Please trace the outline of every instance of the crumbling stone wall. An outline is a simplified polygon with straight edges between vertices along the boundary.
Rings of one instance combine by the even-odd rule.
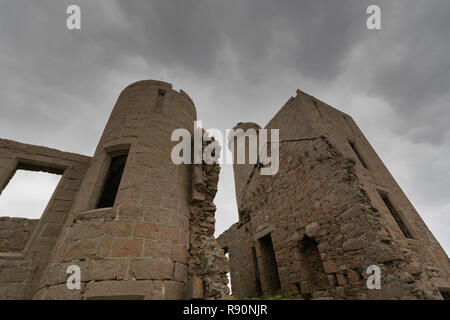
[[[242,203],[250,214],[250,221],[240,225],[233,226],[234,233],[219,238],[222,247],[228,247],[231,256],[232,286],[234,282],[234,269],[243,269],[247,272],[239,272],[239,282],[246,287],[233,286],[233,294],[240,296],[255,295],[254,289],[257,281],[254,273],[248,271],[250,265],[254,269],[259,269],[263,295],[274,294],[264,277],[265,264],[260,239],[270,232],[276,256],[281,291],[300,298],[334,298],[343,299],[392,298],[409,298],[438,297],[436,290],[425,278],[414,272],[410,274],[404,270],[410,259],[398,244],[393,242],[392,238],[380,219],[380,211],[373,207],[355,175],[355,164],[353,160],[345,158],[323,137],[293,141],[283,141],[280,145],[280,153],[284,155],[280,160],[280,172],[274,176],[262,176],[256,173],[246,187]],[[367,267],[373,264],[380,265],[383,277],[381,290],[368,290],[365,283]],[[313,259],[313,255],[302,256],[302,242],[307,238],[313,239],[317,244],[317,253],[320,264],[311,268],[307,265]],[[251,242],[257,253],[257,268],[251,256],[242,254],[249,251],[243,244]],[[241,259],[233,255],[241,251]]]
[[[192,174],[192,191],[191,216],[189,224],[190,234],[190,242],[188,262],[188,299],[217,299],[224,298],[229,295],[228,281],[227,274],[229,271],[228,260],[225,256],[224,252],[219,246],[214,236],[215,226],[215,215],[216,207],[213,201],[217,192],[217,186],[219,178],[220,166],[217,164],[208,164],[204,162],[201,164],[194,164]],[[208,142],[203,142],[203,149],[207,146]]]
[[[0,186],[2,191],[18,169],[37,171],[42,171],[61,174],[61,179],[40,220],[36,220],[2,217],[0,219],[0,299],[31,299],[44,269],[47,264],[55,244],[59,236],[80,184],[91,158],[85,156],[64,152],[49,148],[24,144],[9,140],[0,139]]]
[[[219,166],[205,164],[192,166],[188,164],[175,165],[171,160],[171,151],[176,142],[171,142],[171,134],[176,129],[185,128],[192,133],[196,112],[193,102],[184,91],[175,91],[169,83],[149,80],[133,83],[120,94],[93,158],[36,146],[22,144],[7,140],[0,140],[0,192],[4,188],[17,169],[44,171],[63,175],[61,180],[41,219],[37,221],[22,219],[0,218],[0,299],[106,299],[111,298],[134,299],[185,299],[187,278],[200,280],[202,294],[191,298],[222,298],[228,294],[226,273],[228,261],[214,239],[214,199],[217,189]],[[125,151],[128,155],[114,203],[109,207],[97,207],[113,155]],[[66,269],[71,265],[79,266],[81,273],[81,290],[68,290]]]
[[[196,112],[194,104],[185,92],[173,90],[170,84],[159,81],[140,81],[129,86],[120,94],[93,158],[0,139],[0,186],[2,191],[17,169],[44,171],[63,175],[39,223],[7,218],[0,219],[0,241],[13,234],[12,238],[0,243],[5,252],[0,252],[0,299],[106,299],[110,298],[145,299],[219,299],[228,296],[226,273],[229,269],[222,247],[230,254],[232,286],[235,296],[257,296],[283,291],[299,298],[377,299],[384,298],[440,299],[439,291],[450,289],[450,264],[447,256],[352,119],[347,115],[300,91],[288,101],[266,127],[280,129],[280,170],[276,176],[259,176],[259,165],[234,165],[240,221],[223,234],[216,242],[214,238],[215,208],[213,201],[216,191],[220,166],[207,164],[175,165],[170,158],[172,148],[171,135],[174,129],[185,128],[192,133]],[[114,204],[109,207],[97,207],[113,155],[126,149],[128,156]],[[382,290],[368,290],[365,284],[367,265],[377,264],[382,270]],[[66,269],[73,263],[81,268],[81,290],[68,290]],[[387,194],[412,235],[405,235],[379,192]],[[247,123],[248,127],[259,128],[257,124]]]
[[[252,247],[254,247],[254,241],[251,235],[251,223],[235,223],[218,237],[217,241],[221,247],[228,252],[229,264],[231,280],[232,295],[238,299],[246,297],[256,297],[262,295],[260,284],[257,280],[259,276],[257,266],[253,260],[253,256]]]
[[[261,282],[261,294],[271,294],[276,285],[267,282],[264,252],[268,252],[261,240],[270,235],[277,264],[280,290],[301,298],[332,298],[383,299],[390,298],[441,299],[438,289],[450,287],[450,264],[447,256],[411,204],[351,117],[298,90],[296,98],[292,96],[265,128],[280,130],[280,171],[274,176],[260,176],[258,166],[254,166],[241,193],[236,195],[239,211],[240,221],[219,237],[218,241],[223,248],[228,248],[230,255],[232,290],[236,296],[258,294],[257,283]],[[367,265],[377,264],[382,270],[382,290],[368,290],[365,283]],[[399,213],[415,239],[406,238],[394,217],[380,196],[380,192],[388,194]],[[248,166],[234,165],[235,176],[242,177]],[[253,265],[254,273],[248,272],[249,265]],[[253,247],[257,259],[251,256]]]

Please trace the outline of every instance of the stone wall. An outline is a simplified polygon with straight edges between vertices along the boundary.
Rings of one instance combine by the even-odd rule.
[[[385,298],[437,299],[441,297],[437,289],[449,287],[450,269],[448,258],[442,249],[351,117],[298,90],[297,97],[291,97],[265,128],[280,130],[280,170],[275,176],[261,176],[256,165],[247,176],[247,184],[237,196],[240,221],[218,238],[221,246],[228,249],[230,254],[231,282],[234,295],[272,294],[277,289],[301,298],[379,299]],[[382,290],[368,290],[365,283],[367,265],[379,265],[382,273]],[[381,198],[380,192],[387,194],[414,238],[405,237],[393,215]],[[235,173],[247,171],[246,166],[235,165]],[[277,268],[275,273],[271,264],[271,253],[275,256]]]
[[[0,249],[0,299],[30,299],[36,289],[37,284],[47,263],[64,224],[68,216],[68,212],[72,205],[73,199],[76,194],[89,162],[91,158],[44,147],[29,145],[8,140],[0,139],[0,185],[2,191],[18,169],[47,172],[61,174],[61,179],[39,221],[34,220],[0,217],[0,234],[12,236],[6,243],[2,240],[2,245],[5,245],[11,250]],[[15,246],[13,251],[10,247]]]
[[[217,186],[219,178],[220,166],[217,164],[206,164],[203,160],[203,164],[193,164],[192,181],[192,194],[190,226],[190,242],[188,262],[188,299],[219,299],[227,297],[229,293],[227,273],[229,273],[228,260],[225,256],[224,252],[219,246],[214,236],[215,228],[215,215],[216,207],[213,201],[217,192]],[[203,149],[207,146],[207,142],[203,142]]]
[[[380,213],[370,202],[355,174],[355,162],[344,157],[323,137],[303,140],[281,142],[280,151],[284,156],[280,159],[280,171],[275,177],[255,175],[247,186],[242,201],[250,215],[250,221],[240,226],[235,226],[218,239],[222,247],[228,248],[230,252],[233,292],[237,296],[255,295],[256,283],[260,281],[263,295],[274,294],[273,286],[267,279],[269,265],[265,264],[261,238],[270,233],[275,253],[281,291],[302,298],[338,298],[342,299],[393,298],[420,298],[426,295],[430,298],[438,294],[428,281],[419,274],[408,274],[404,270],[410,259],[392,239],[389,232],[380,221]],[[368,291],[365,282],[367,267],[373,264],[380,265],[382,273],[382,290]],[[317,248],[305,254],[302,245],[306,238],[317,243]],[[248,243],[255,248],[257,260],[253,262]],[[308,266],[313,259],[316,254],[317,265]],[[237,282],[234,271],[239,269]],[[251,270],[260,270],[256,276]]]
[[[27,242],[30,239],[31,235],[39,220],[33,219],[18,218],[4,217],[0,217],[0,252],[5,253],[19,253],[23,251]]]
[[[227,281],[228,261],[214,239],[215,209],[214,202],[220,169],[218,165],[175,165],[171,160],[171,150],[176,143],[170,140],[174,129],[185,128],[192,133],[196,112],[193,102],[183,90],[175,91],[169,83],[149,80],[133,83],[120,94],[93,158],[0,139],[0,192],[18,169],[49,172],[63,175],[40,220],[0,217],[0,299],[182,299],[186,298],[186,283],[188,278],[200,285],[201,296],[190,294],[191,298],[219,299],[228,295]],[[110,207],[99,207],[99,202],[113,157],[119,153],[127,156],[114,201]],[[81,273],[81,290],[69,290],[66,284],[69,265],[79,266]]]
[[[175,165],[171,160],[171,150],[176,143],[171,141],[171,134],[175,129],[184,128],[192,132],[196,113],[195,106],[184,92],[173,90],[171,84],[159,81],[138,81],[124,89],[117,100],[71,210],[69,218],[56,245],[46,273],[35,296],[36,299],[105,299],[109,297],[124,298],[131,296],[146,299],[182,299],[185,295],[185,289],[189,235],[191,168],[189,164]],[[114,202],[107,208],[98,208],[98,203],[114,152],[127,152],[127,159]],[[70,263],[81,267],[82,290],[68,290],[65,286],[65,270]]]
[[[0,139],[0,192],[5,187],[17,169],[43,171],[62,175],[61,180],[39,221],[0,217],[0,299],[224,299],[229,293],[226,274],[230,269],[233,295],[238,297],[267,295],[282,291],[299,298],[376,299],[384,298],[441,299],[440,291],[450,289],[450,264],[447,256],[351,117],[300,91],[288,101],[266,127],[280,129],[280,171],[274,176],[259,175],[260,165],[234,165],[240,221],[215,240],[214,231],[216,208],[214,204],[220,167],[214,164],[175,165],[171,160],[171,150],[176,143],[170,140],[174,129],[184,128],[193,133],[196,116],[195,105],[185,92],[173,90],[170,84],[159,81],[140,81],[129,86],[120,94],[93,158]],[[126,152],[127,158],[114,201],[110,207],[99,207],[99,201],[114,156]],[[382,290],[368,290],[366,285],[368,265],[380,266],[382,274]],[[81,290],[68,290],[66,269],[71,264],[81,268]],[[259,128],[253,122],[239,125]],[[384,196],[388,196],[392,204],[387,204]],[[225,252],[229,252],[230,268]]]
[[[120,94],[87,171],[63,229],[52,252],[52,256],[42,277],[34,299],[185,299],[188,272],[201,280],[202,298],[221,298],[227,288],[223,278],[225,259],[223,252],[214,241],[214,208],[213,199],[216,192],[219,170],[218,166],[193,166],[189,164],[174,164],[171,159],[171,152],[176,142],[170,140],[173,130],[182,128],[192,133],[196,116],[195,106],[187,94],[182,91],[173,90],[171,84],[159,81],[140,81],[129,86]],[[105,183],[113,155],[126,151],[127,158],[114,201],[110,206],[99,208],[98,201]],[[69,265],[79,266],[81,273],[81,290],[69,290],[66,285],[66,271]],[[207,265],[195,266],[193,255],[207,260]],[[193,179],[198,180],[198,169],[203,177],[202,183],[191,184]],[[192,199],[192,193],[202,193],[205,199]]]
[[[222,249],[228,252],[230,273],[231,275],[231,286],[233,296],[237,298],[254,297],[260,296],[262,294],[259,281],[257,280],[259,276],[256,264],[252,256],[253,254],[252,249],[254,246],[254,241],[251,235],[251,223],[238,223],[240,222],[234,224],[217,238],[217,241]]]

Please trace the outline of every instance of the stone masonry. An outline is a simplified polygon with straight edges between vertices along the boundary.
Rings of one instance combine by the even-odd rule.
[[[225,256],[223,251],[219,246],[214,236],[215,226],[215,215],[216,207],[213,201],[217,191],[217,186],[219,178],[220,166],[217,164],[208,165],[203,160],[203,164],[193,164],[192,189],[192,200],[190,226],[190,243],[188,263],[188,298],[194,299],[211,298],[223,298],[229,295],[227,272],[229,273],[228,260]],[[203,141],[203,149],[207,146],[209,142]]]
[[[298,90],[295,98],[291,97],[265,128],[279,130],[279,172],[272,176],[259,175],[260,164],[234,164],[234,171],[239,220],[218,238],[219,243],[229,254],[233,295],[237,297],[256,297],[281,292],[300,299],[440,299],[447,297],[450,286],[450,264],[447,256],[351,117]],[[367,267],[376,264],[381,270],[381,289],[369,289],[366,284],[368,276]],[[260,130],[256,123],[239,123],[235,128]]]
[[[0,218],[0,299],[169,299],[202,298],[214,299],[223,298],[228,295],[227,279],[228,261],[213,237],[215,207],[213,201],[217,188],[219,165],[174,165],[171,160],[171,151],[176,142],[171,142],[172,131],[182,127],[193,133],[196,110],[191,98],[183,91],[176,92],[169,83],[148,80],[132,84],[121,93],[112,112],[93,157],[70,154],[47,148],[26,145],[0,139],[0,185],[2,191],[17,169],[46,171],[63,176],[40,221],[22,219]],[[81,274],[81,289],[69,290],[66,283],[68,276],[66,272],[71,265],[79,266]]]
[[[263,176],[259,174],[261,163],[234,165],[235,188],[240,220],[216,240],[214,236],[216,207],[214,203],[220,171],[219,164],[174,164],[171,160],[172,149],[178,142],[170,141],[174,129],[186,129],[193,135],[197,113],[191,98],[182,90],[176,91],[166,82],[147,80],[130,84],[119,96],[95,152],[91,157],[0,139],[0,193],[18,170],[42,171],[60,175],[61,179],[40,220],[0,217],[0,299],[223,299],[229,296],[227,273],[231,272],[232,293],[236,297],[255,297],[283,292],[300,299],[441,299],[448,296],[450,285],[450,264],[447,256],[368,142],[351,117],[300,91],[285,104],[265,128],[280,130],[280,166],[277,175]],[[369,290],[366,286],[368,265],[377,265],[381,270],[381,289]],[[67,283],[69,266],[78,266],[80,271],[80,289],[69,289]],[[260,130],[260,126],[254,123],[239,123],[236,128]],[[203,142],[203,149],[215,141]],[[229,252],[229,263],[224,253]]]

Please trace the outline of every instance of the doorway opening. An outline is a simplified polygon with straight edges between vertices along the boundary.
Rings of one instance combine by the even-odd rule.
[[[263,282],[264,294],[275,294],[281,288],[278,270],[275,253],[272,241],[271,235],[270,233],[265,236],[259,239],[261,255],[262,278]]]

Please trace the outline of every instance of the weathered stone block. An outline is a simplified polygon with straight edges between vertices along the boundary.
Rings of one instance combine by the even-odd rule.
[[[131,235],[132,225],[131,223],[123,222],[108,222],[104,224],[104,236],[107,237],[128,237]]]
[[[88,239],[90,240],[83,240],[75,242],[69,247],[64,256],[64,261],[78,260],[83,259],[87,259],[91,257],[94,257],[96,253],[96,249],[97,241],[93,239]]]
[[[144,251],[143,256],[146,257],[150,257],[157,258],[162,256],[166,253],[171,251],[174,245],[166,241],[146,240],[144,246]]]
[[[328,261],[330,260],[323,262],[323,266],[326,273],[336,273],[338,271],[338,267],[337,266],[333,261]]]
[[[85,299],[142,299],[148,296],[149,292],[152,288],[152,281],[147,280],[147,281],[126,280],[122,281],[107,281],[91,282],[86,285],[86,290],[84,295]]]
[[[363,248],[364,246],[365,245],[363,240],[359,239],[349,239],[345,241],[344,242],[342,246],[343,250],[346,251],[355,250]]]
[[[128,267],[129,262],[126,260],[90,260],[87,266],[87,270],[80,269],[82,273],[81,275],[83,281],[100,280],[124,280]],[[83,271],[87,271],[86,273]]]
[[[142,279],[173,279],[173,263],[169,260],[165,260],[157,259],[159,260],[151,259],[146,259],[144,260],[135,260],[131,261],[129,273],[129,277],[139,280]]]
[[[187,267],[185,264],[175,263],[174,274],[174,280],[179,281],[186,281],[187,273]]]
[[[28,268],[24,267],[15,267],[11,268],[5,268],[1,269],[0,274],[0,283],[22,283],[26,278],[28,274]]]
[[[52,300],[79,300],[81,299],[81,295],[84,285],[85,284],[81,284],[81,289],[74,289],[72,290],[68,289],[67,284],[59,284],[61,285],[50,286],[52,287],[45,288],[45,293],[43,293],[43,298],[41,299]]]
[[[107,238],[101,238],[103,239],[99,239],[98,242],[96,252],[96,257],[101,258],[110,257],[112,249],[113,239]]]
[[[319,231],[320,227],[320,225],[316,222],[315,222],[308,224],[305,228],[305,232],[307,236],[311,237],[315,236],[318,231]]]
[[[143,240],[127,239],[116,239],[113,244],[111,257],[138,257],[142,255],[143,247]]]
[[[172,281],[168,280],[170,281],[164,281],[164,300],[181,300],[185,298],[185,286],[184,282]]]
[[[151,223],[136,223],[134,226],[134,231],[133,236],[137,238],[154,239],[159,239],[159,227],[157,224]]]
[[[42,231],[41,235],[45,237],[51,237],[55,238],[58,237],[62,229],[62,224],[58,223],[46,223],[43,228]]]
[[[25,289],[24,285],[20,284],[21,285],[1,285],[0,288],[0,297],[5,300],[21,300],[25,299]]]
[[[411,263],[407,265],[406,265],[405,269],[409,274],[413,275],[421,273],[423,271],[421,267],[418,263]]]
[[[187,282],[186,286],[187,286],[186,290],[187,290],[186,294],[186,298],[189,299],[203,299],[204,297],[204,288],[202,279],[199,277],[195,276],[193,277],[188,279]]]

